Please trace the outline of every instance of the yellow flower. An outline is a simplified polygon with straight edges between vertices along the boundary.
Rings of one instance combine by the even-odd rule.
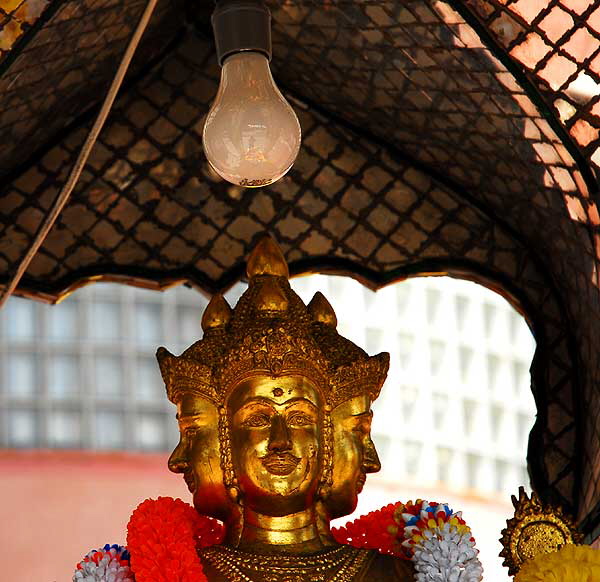
[[[523,564],[519,572],[515,578],[515,582],[600,582],[600,551],[592,549],[588,546],[577,546],[569,544],[558,551],[546,554],[541,554]]]

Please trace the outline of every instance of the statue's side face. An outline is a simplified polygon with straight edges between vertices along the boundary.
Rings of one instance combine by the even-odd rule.
[[[236,386],[228,401],[232,447],[231,453],[235,473],[245,506],[259,513],[274,516],[288,515],[305,509],[314,503],[319,480],[322,434],[321,399],[318,391],[311,381],[302,376],[287,376],[276,378],[261,375],[251,377]]]
[[[379,471],[381,467],[375,446],[370,436],[372,415],[369,396],[364,395],[355,397],[337,406],[332,412],[332,419],[334,435],[333,481],[330,495],[326,500],[326,505],[332,519],[350,514],[356,509],[359,494],[363,488],[367,474]]]
[[[193,495],[194,505],[200,513],[223,520],[227,517],[231,505],[224,486],[220,460],[220,453],[218,437],[218,411],[214,404],[205,398],[191,394],[185,394],[177,404],[180,440],[170,457],[168,463],[169,469],[176,473],[182,473],[189,490]]]

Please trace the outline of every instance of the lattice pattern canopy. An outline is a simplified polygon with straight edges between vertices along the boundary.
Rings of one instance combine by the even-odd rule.
[[[537,490],[545,498],[576,512],[589,532],[600,518],[600,397],[594,387],[600,378],[600,361],[594,347],[600,343],[599,274],[600,241],[597,190],[599,98],[591,83],[598,83],[599,2],[507,0],[377,0],[273,0],[268,3],[273,15],[274,75],[298,111],[304,135],[301,153],[289,175],[269,188],[249,190],[228,186],[210,171],[202,154],[201,128],[219,79],[208,22],[212,4],[161,1],[123,90],[70,201],[22,281],[18,292],[51,301],[85,278],[102,276],[157,287],[184,280],[209,292],[223,289],[241,276],[244,256],[265,230],[279,240],[293,271],[324,270],[349,273],[373,287],[419,272],[448,272],[478,280],[510,296],[529,318],[539,345],[531,373],[539,414],[530,442],[530,470]],[[26,250],[73,163],[93,112],[145,2],[138,0],[25,0],[4,3],[0,12],[0,230],[0,271],[5,282]]]

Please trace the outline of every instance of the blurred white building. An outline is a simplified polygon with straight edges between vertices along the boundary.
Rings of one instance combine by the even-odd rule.
[[[391,353],[390,374],[374,409],[373,435],[384,468],[380,474],[369,477],[358,508],[359,514],[397,500],[419,497],[451,502],[455,508],[463,509],[481,548],[486,582],[508,580],[498,558],[500,529],[511,512],[509,498],[521,484],[529,486],[525,463],[527,439],[535,414],[528,373],[535,345],[525,321],[503,298],[476,284],[444,277],[417,278],[387,287],[375,293],[348,278],[316,275],[293,279],[291,284],[307,303],[317,290],[324,292],[338,315],[338,331],[372,354],[385,350]],[[178,442],[173,406],[167,401],[154,354],[160,344],[177,354],[201,336],[200,318],[207,301],[200,293],[181,287],[160,293],[107,284],[97,284],[81,289],[55,307],[13,297],[0,314],[0,447],[29,449],[52,448],[141,451],[166,451]],[[245,287],[239,283],[226,295],[233,305]]]

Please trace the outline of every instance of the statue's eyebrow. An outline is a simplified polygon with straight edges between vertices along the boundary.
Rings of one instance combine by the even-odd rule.
[[[360,420],[369,418],[367,419],[371,420],[373,418],[373,414],[372,410],[352,415],[350,416],[353,418],[360,419]]]
[[[207,414],[203,412],[200,413],[179,415],[181,414],[177,413],[176,416],[177,421],[181,424],[190,424],[195,421],[207,421]]]
[[[306,403],[312,408],[316,410],[317,406],[311,401],[304,397],[296,397],[296,398],[289,399],[289,400],[282,404],[284,404],[286,408],[293,405],[300,403]]]
[[[243,403],[239,410],[248,407],[262,404],[273,408],[273,402],[269,399],[265,397],[259,396],[254,397],[250,398]]]
[[[260,396],[256,396],[249,399],[243,404],[239,410],[256,405],[265,405],[273,409],[276,409],[276,406],[281,406],[274,403],[271,399],[264,397]],[[311,407],[316,410],[316,405],[312,402],[306,398],[302,397],[296,397],[290,399],[283,403],[286,409],[290,406],[300,403],[306,403]]]

